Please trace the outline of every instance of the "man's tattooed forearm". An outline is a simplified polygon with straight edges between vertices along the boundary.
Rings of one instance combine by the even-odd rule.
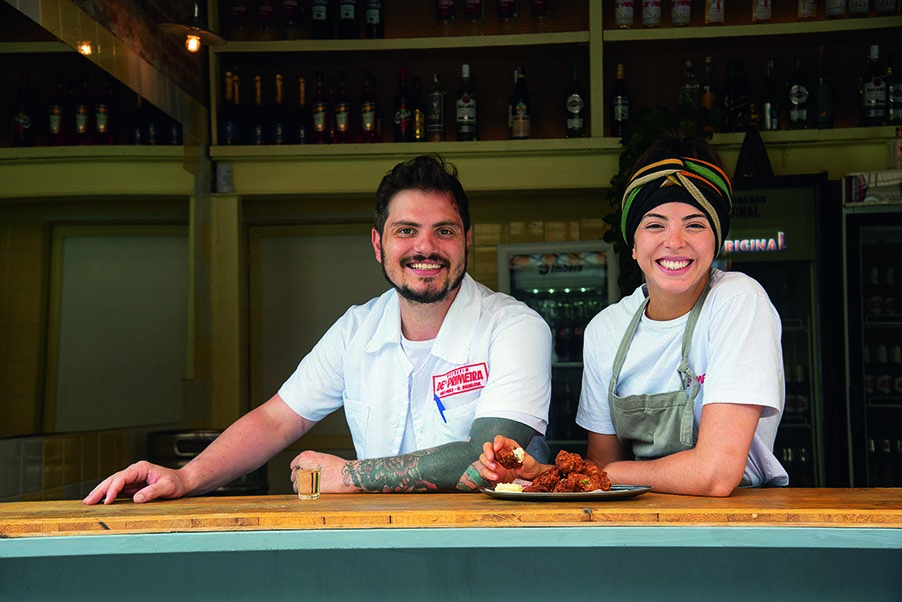
[[[342,469],[344,484],[366,492],[396,493],[411,492],[425,492],[438,490],[436,483],[428,480],[421,474],[422,465],[431,454],[432,450],[427,450],[399,456],[348,462]]]

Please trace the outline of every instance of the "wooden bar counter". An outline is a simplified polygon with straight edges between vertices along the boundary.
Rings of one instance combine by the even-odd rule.
[[[130,600],[497,600],[730,600],[902,600],[902,489],[882,489],[746,489],[720,499],[647,493],[633,498],[590,501],[508,501],[475,494],[324,495],[317,501],[301,501],[292,496],[204,497],[137,505],[125,500],[109,506],[85,506],[77,501],[0,503],[0,600],[83,600],[126,596]]]

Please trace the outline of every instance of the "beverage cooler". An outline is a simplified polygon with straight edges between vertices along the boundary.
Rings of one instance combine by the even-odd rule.
[[[902,274],[902,170],[887,171],[846,175],[843,182],[843,227],[844,273],[847,284],[845,297],[847,349],[845,356],[848,407],[850,472],[853,485],[860,487],[885,486],[902,486],[902,304],[898,303],[898,279]]]
[[[553,335],[552,394],[547,439],[553,455],[561,449],[585,454],[586,434],[575,422],[581,386],[583,333],[588,322],[605,307],[619,300],[617,259],[610,244],[602,241],[571,241],[544,243],[503,244],[498,246],[498,288],[528,304],[548,322]]]
[[[781,318],[785,387],[785,406],[774,447],[775,453],[790,474],[790,486],[806,487],[824,486],[837,464],[830,455],[838,439],[840,447],[844,446],[841,423],[834,418],[843,402],[835,393],[840,389],[834,378],[838,371],[833,364],[838,351],[828,328],[835,330],[841,305],[827,301],[837,296],[830,293],[831,279],[825,232],[830,209],[825,196],[826,175],[801,175],[739,180],[734,181],[733,215],[730,232],[716,265],[722,269],[743,272],[754,278],[764,287]],[[837,292],[841,285],[838,278],[831,282]]]

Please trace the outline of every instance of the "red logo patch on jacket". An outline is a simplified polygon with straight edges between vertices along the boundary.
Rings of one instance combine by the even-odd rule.
[[[487,364],[483,362],[460,367],[443,374],[433,376],[433,388],[434,394],[443,397],[477,390],[485,387],[488,375]]]

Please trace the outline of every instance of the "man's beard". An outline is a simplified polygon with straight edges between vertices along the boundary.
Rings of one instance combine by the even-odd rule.
[[[394,282],[390,277],[385,267],[385,253],[380,244],[380,251],[384,261],[380,263],[382,269],[383,275],[388,283],[405,299],[416,303],[427,304],[440,302],[446,298],[450,292],[458,289],[466,273],[467,258],[467,252],[465,249],[464,263],[460,273],[454,280],[447,283],[446,286],[436,291],[432,291],[418,292],[405,285],[401,286]],[[426,261],[432,261],[447,266],[447,262],[437,256],[416,255],[410,260],[415,262]],[[408,261],[404,261],[400,266]]]

